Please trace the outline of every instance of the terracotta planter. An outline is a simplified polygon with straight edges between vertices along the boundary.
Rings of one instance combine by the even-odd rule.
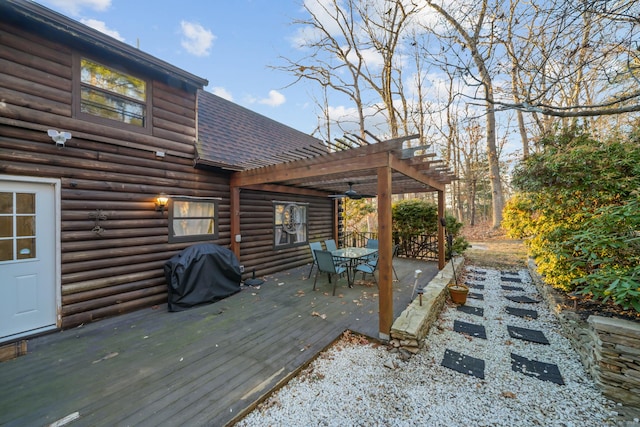
[[[469,289],[466,285],[458,284],[451,284],[447,286],[452,300],[455,304],[464,305],[466,302]]]

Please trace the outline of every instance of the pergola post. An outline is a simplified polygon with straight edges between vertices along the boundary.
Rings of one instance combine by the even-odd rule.
[[[392,212],[391,205],[392,183],[392,169],[387,165],[386,167],[379,167],[377,171],[378,221],[378,228],[379,252],[378,267],[379,277],[378,281],[379,289],[379,338],[383,340],[389,340],[393,319],[392,254],[393,256],[392,245]]]
[[[438,269],[441,270],[445,267],[446,262],[445,251],[445,237],[444,228],[441,223],[440,219],[445,217],[445,204],[444,191],[439,190],[437,191],[438,197],[438,205],[437,209],[438,215],[437,243],[438,255]]]
[[[235,175],[232,175],[230,181],[230,212],[231,216],[230,221],[230,248],[238,260],[240,260],[240,242],[241,238],[240,223],[240,189],[237,185]]]

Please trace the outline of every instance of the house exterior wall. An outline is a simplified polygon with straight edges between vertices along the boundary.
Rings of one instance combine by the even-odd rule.
[[[108,66],[112,63],[94,50],[84,53],[81,46],[71,46],[52,37],[44,37],[5,22],[0,23],[0,175],[49,178],[60,179],[61,327],[67,328],[117,314],[164,303],[167,297],[163,266],[170,257],[194,243],[168,243],[168,213],[155,211],[154,201],[157,194],[218,198],[218,238],[212,242],[226,247],[230,245],[230,203],[229,174],[220,170],[194,169],[194,141],[196,137],[196,89],[185,89],[184,85],[171,85],[134,67],[150,84],[152,121],[148,131],[142,132],[76,118],[74,114],[74,63],[80,55],[89,53],[91,58]],[[241,194],[241,262],[246,268],[245,278],[254,270],[259,276],[310,263],[312,259],[307,245],[275,250],[273,246],[273,200],[309,203],[308,238],[313,241],[331,238],[334,230],[333,202],[327,199],[243,190]],[[47,128],[70,132],[73,137],[61,148],[56,146],[47,134]]]
[[[333,235],[333,202],[327,199],[306,196],[242,190],[240,194],[240,227],[242,235],[242,241],[240,245],[240,258],[246,272],[251,271],[255,268],[257,275],[269,274],[313,262],[308,244],[280,249],[274,249],[274,223],[273,202],[308,203],[308,222],[307,235],[309,242],[331,239]]]
[[[154,199],[161,192],[176,195],[219,198],[219,230],[217,244],[228,246],[230,232],[229,209],[229,177],[225,174],[193,169],[194,140],[196,133],[196,92],[176,88],[147,76],[151,87],[152,122],[149,132],[137,132],[73,118],[73,59],[78,52],[63,44],[44,38],[3,22],[0,26],[0,175],[56,178],[61,180],[61,275],[62,327],[67,328],[103,317],[165,302],[166,292],[163,265],[172,256],[191,243],[168,244],[167,212],[155,211]],[[47,134],[48,128],[72,132],[72,137],[63,148],[58,148]],[[94,51],[91,58],[111,64]],[[157,156],[155,152],[164,152],[164,157]],[[100,213],[105,219],[95,220]]]

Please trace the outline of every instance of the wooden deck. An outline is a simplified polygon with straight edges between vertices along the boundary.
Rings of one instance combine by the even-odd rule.
[[[0,425],[25,426],[44,426],[68,416],[78,419],[68,425],[112,426],[117,425],[198,425],[221,426],[230,423],[278,384],[292,376],[347,329],[373,337],[378,337],[378,288],[357,283],[349,289],[344,278],[340,279],[335,298],[325,275],[318,277],[318,291],[312,292],[313,276],[307,280],[309,265],[272,276],[258,289],[250,288],[219,302],[176,313],[167,312],[166,305],[143,310],[30,340],[27,355],[0,364]],[[398,317],[410,301],[415,269],[423,270],[419,284],[426,284],[437,272],[437,263],[403,259],[393,259],[400,281],[394,283],[394,318]]]

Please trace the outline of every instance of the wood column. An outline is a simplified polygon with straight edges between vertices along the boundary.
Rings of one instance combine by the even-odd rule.
[[[240,225],[240,188],[236,185],[236,181],[235,175],[232,175],[230,181],[230,248],[240,262],[240,243],[236,237],[237,236],[241,236]]]
[[[445,266],[446,262],[445,251],[445,237],[444,228],[442,225],[440,220],[445,217],[445,202],[444,191],[438,191],[438,209],[437,207],[438,215],[438,233],[437,237],[438,259],[438,267],[441,271]]]
[[[383,340],[390,340],[390,332],[393,322],[392,252],[392,212],[391,205],[392,183],[391,167],[379,167],[377,171],[378,225],[379,255],[378,266],[379,277],[378,281],[379,289],[379,338]]]

